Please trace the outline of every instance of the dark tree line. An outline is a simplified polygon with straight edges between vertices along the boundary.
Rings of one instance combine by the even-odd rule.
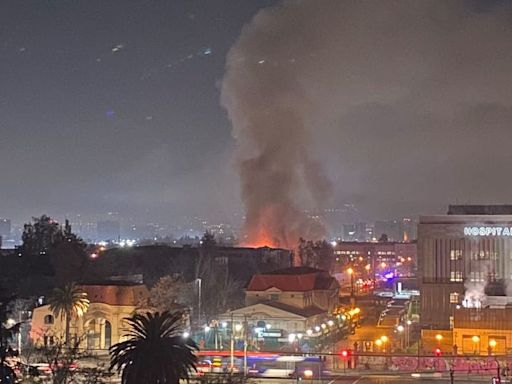
[[[331,245],[325,240],[314,241],[301,238],[300,237],[297,249],[298,255],[302,265],[329,271],[333,268],[334,258],[334,251]]]

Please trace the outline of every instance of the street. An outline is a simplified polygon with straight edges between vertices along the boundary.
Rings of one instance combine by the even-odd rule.
[[[340,376],[326,380],[310,380],[311,383],[306,384],[392,384],[396,383],[405,384],[419,384],[423,383],[440,384],[449,384],[450,380],[449,377],[440,378],[438,377],[412,377],[411,374],[397,375],[379,375],[354,376]],[[473,377],[464,377],[462,378],[455,378],[454,383],[459,384],[492,383],[491,378]],[[294,379],[256,379],[249,382],[265,384],[292,384],[298,382]],[[305,383],[305,380],[300,381]]]

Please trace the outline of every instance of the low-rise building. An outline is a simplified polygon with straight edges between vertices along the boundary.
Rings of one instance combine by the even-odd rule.
[[[274,302],[280,303],[298,309],[317,308],[325,312],[332,312],[338,304],[339,286],[338,281],[327,272],[309,267],[293,267],[272,272],[254,275],[249,282],[246,288],[245,297],[245,303],[249,306],[257,303]]]
[[[105,351],[112,345],[121,341],[127,329],[123,320],[133,315],[139,304],[148,298],[149,294],[145,285],[81,285],[80,288],[87,293],[90,304],[88,311],[81,317],[72,319],[70,333],[73,339],[80,338],[80,343],[83,348],[95,352]],[[65,332],[65,319],[54,314],[50,309],[50,305],[44,305],[34,309],[32,317],[30,337],[36,345],[51,345],[64,338]]]

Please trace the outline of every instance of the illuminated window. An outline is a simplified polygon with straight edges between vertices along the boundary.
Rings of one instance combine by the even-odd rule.
[[[461,260],[462,258],[462,250],[461,250],[455,249],[457,250],[451,250],[450,253],[450,260]]]
[[[463,282],[463,276],[461,271],[451,271],[450,274],[450,281],[453,282]]]
[[[454,303],[455,304],[459,303],[459,293],[455,292],[451,292],[453,293],[450,293],[450,303]]]
[[[471,271],[470,274],[469,278],[471,282],[485,282],[486,280],[486,274],[482,271]]]

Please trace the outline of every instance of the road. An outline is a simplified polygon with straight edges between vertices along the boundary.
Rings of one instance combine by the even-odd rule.
[[[300,384],[392,384],[396,383],[401,384],[450,384],[450,378],[423,377],[417,378],[413,377],[409,374],[406,375],[376,375],[354,376],[341,376],[327,380],[301,380]],[[299,383],[294,379],[252,379],[247,383],[262,384],[295,384]],[[475,377],[470,379],[466,377],[454,379],[454,384],[464,384],[491,383],[491,378],[481,378]]]

